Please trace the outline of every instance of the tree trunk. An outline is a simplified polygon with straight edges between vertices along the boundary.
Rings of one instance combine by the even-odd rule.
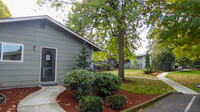
[[[125,79],[124,74],[124,37],[125,31],[124,30],[120,30],[118,35],[119,49],[119,66],[118,75],[123,79]]]

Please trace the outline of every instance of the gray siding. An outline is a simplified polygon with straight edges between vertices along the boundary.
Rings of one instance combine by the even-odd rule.
[[[57,83],[61,83],[63,82],[63,78],[67,71],[71,70],[74,66],[75,67],[77,55],[79,53],[79,49],[83,46],[83,41],[74,36],[68,32],[62,30],[50,23],[47,23],[46,27],[41,29],[40,25],[40,21],[30,21],[28,22],[20,22],[12,23],[0,24],[0,41],[3,42],[7,42],[24,44],[24,60],[22,63],[18,62],[0,62],[0,82],[4,87],[9,86],[33,85],[35,85],[39,84],[40,70],[40,54],[41,46],[57,48]],[[33,50],[33,46],[36,46],[36,51]],[[91,51],[92,51],[92,47],[87,48]]]

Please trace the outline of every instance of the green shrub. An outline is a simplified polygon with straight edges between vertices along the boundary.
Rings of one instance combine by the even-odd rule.
[[[106,97],[106,99],[108,106],[112,108],[113,109],[119,109],[117,110],[122,109],[123,109],[123,106],[127,104],[127,97],[123,95],[112,95],[114,96],[110,96]]]
[[[115,91],[119,90],[119,88],[121,84],[122,81],[120,77],[111,73],[96,73],[95,76],[96,74],[95,78],[96,77],[94,81],[93,87],[95,91],[97,91],[99,95],[106,96],[108,96],[114,94]]]
[[[107,69],[107,64],[103,64],[103,70],[106,71]]]
[[[107,69],[108,71],[113,70],[113,68],[110,64],[106,64]]]
[[[196,65],[195,67],[196,69],[200,69],[200,65]]]
[[[91,95],[92,86],[94,79],[94,75],[93,73],[83,69],[78,69],[68,72],[67,73],[64,78],[64,81],[67,86],[70,90],[74,92],[74,94],[75,98],[80,99],[82,96]]]
[[[101,98],[96,96],[86,96],[80,99],[82,100],[79,100],[79,112],[103,112],[103,102]]]
[[[146,70],[142,72],[146,73],[144,74],[150,74],[154,72],[151,70]]]
[[[97,64],[97,70],[99,71],[103,70],[103,66],[101,64]]]

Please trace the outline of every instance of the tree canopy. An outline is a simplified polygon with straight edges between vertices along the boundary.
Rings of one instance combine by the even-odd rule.
[[[172,49],[163,48],[159,47],[159,44],[157,40],[154,40],[153,42],[152,51],[153,51],[151,55],[152,57],[151,56],[152,62],[152,67],[154,71],[161,69],[162,69],[164,68],[160,67],[161,63],[163,65],[167,65],[168,67],[166,68],[170,68],[167,70],[170,70],[171,66],[171,63],[172,65],[175,61],[175,57],[172,51]]]
[[[197,50],[200,49],[200,7],[200,1],[198,0],[168,0],[166,1],[162,0],[158,0],[157,5],[148,4],[149,7],[155,7],[149,9],[149,13],[151,14],[148,19],[151,24],[154,28],[151,32],[150,38],[156,38],[158,41],[161,47],[166,47],[175,49],[173,51],[177,58],[178,57],[182,57],[184,56],[190,58],[200,59],[200,52]]]
[[[12,16],[6,5],[0,0],[0,19],[5,18],[11,18]]]

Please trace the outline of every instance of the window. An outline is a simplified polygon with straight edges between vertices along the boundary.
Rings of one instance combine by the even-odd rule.
[[[140,68],[142,69],[142,64],[140,64]]]
[[[0,61],[4,61],[15,62],[22,62],[23,60],[23,45],[21,44],[8,43],[0,42]]]

